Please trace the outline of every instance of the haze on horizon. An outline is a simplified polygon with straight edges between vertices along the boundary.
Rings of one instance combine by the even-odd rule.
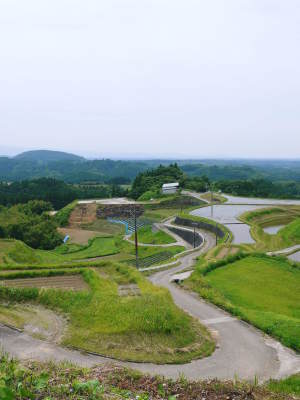
[[[52,149],[73,152],[87,156],[175,157],[190,158],[202,157],[269,158],[300,158],[300,51],[300,2],[296,0],[214,0],[205,2],[196,0],[132,0],[88,1],[70,0],[0,0],[0,154],[15,154],[26,149]]]

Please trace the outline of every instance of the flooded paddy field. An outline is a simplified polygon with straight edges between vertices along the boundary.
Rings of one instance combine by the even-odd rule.
[[[268,205],[300,205],[300,200],[288,199],[267,199],[259,198],[241,197],[223,194],[221,195],[227,198],[227,204],[237,204]]]
[[[270,234],[270,235],[274,235],[278,233],[279,230],[285,226],[286,225],[280,225],[276,226],[272,226],[266,227],[264,228],[264,232]]]
[[[296,252],[288,256],[289,259],[293,261],[300,262],[300,251],[299,251],[297,252]]]
[[[239,197],[221,194],[227,198],[227,203],[219,205],[209,206],[191,211],[191,215],[207,218],[222,224],[232,231],[234,237],[232,242],[235,244],[250,244],[255,242],[251,236],[250,231],[250,226],[240,221],[239,218],[244,212],[252,211],[270,206],[283,205],[300,205],[300,200],[269,199]],[[265,228],[265,232],[271,234],[275,234],[284,226],[280,225],[276,226]]]
[[[226,226],[232,232],[234,237],[232,242],[235,244],[247,243],[248,244],[255,243],[250,233],[250,226],[246,224],[241,222],[238,218],[239,216],[248,211],[252,211],[266,206],[246,205],[231,205],[227,204],[225,205],[214,205],[213,208],[209,207],[204,207],[200,209],[195,210],[190,213],[193,215],[211,219]]]

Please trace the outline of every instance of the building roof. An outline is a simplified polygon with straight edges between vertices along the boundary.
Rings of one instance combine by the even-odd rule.
[[[170,188],[174,188],[179,186],[179,183],[177,182],[173,183],[167,183],[162,185],[162,188],[167,188],[165,189]]]

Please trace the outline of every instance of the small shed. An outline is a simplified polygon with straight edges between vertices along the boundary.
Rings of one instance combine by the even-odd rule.
[[[166,183],[162,185],[162,193],[165,194],[173,194],[177,192],[179,188],[179,183],[177,182],[173,183]]]

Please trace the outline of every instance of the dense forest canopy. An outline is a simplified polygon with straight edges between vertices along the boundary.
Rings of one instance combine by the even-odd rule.
[[[52,249],[62,243],[62,238],[57,230],[57,224],[54,218],[50,217],[49,212],[52,208],[51,203],[37,200],[33,200],[25,204],[21,204],[10,207],[6,207],[0,206],[0,238],[8,238],[20,240],[32,247],[38,249],[43,249],[47,250]]]
[[[133,181],[138,174],[147,170],[156,168],[160,165],[165,166],[176,163],[172,160],[133,160],[129,161],[104,159],[94,160],[88,160],[76,155],[60,152],[40,150],[23,153],[13,158],[0,157],[0,181],[10,182],[15,181],[30,180],[45,177],[55,178],[70,183],[104,183],[127,184]],[[275,182],[284,181],[293,181],[300,182],[300,160],[194,160],[179,160],[176,164],[189,176],[194,177],[207,176],[211,181],[234,180],[265,179]]]
[[[114,184],[108,185],[71,185],[61,181],[51,178],[41,178],[34,180],[30,180],[19,182],[14,182],[10,184],[6,183],[0,183],[0,204],[5,206],[29,202],[27,201],[38,199],[50,202],[55,209],[59,209],[76,199],[84,199],[117,197],[126,195],[127,191],[123,189],[119,186]]]
[[[170,165],[169,167],[163,166],[140,173],[133,182],[132,189],[130,193],[134,199],[147,200],[161,196],[161,188],[163,183],[178,181],[182,189],[188,189],[199,192],[204,192],[210,188],[230,194],[244,196],[274,198],[300,198],[300,182],[273,182],[269,180],[260,178],[252,179],[226,180],[212,181],[207,176],[195,177],[187,176],[179,166],[175,163]]]
[[[161,188],[164,183],[170,183],[179,182],[182,186],[184,178],[184,172],[179,168],[176,163],[168,166],[164,166],[160,165],[155,169],[150,169],[146,171],[139,174],[134,180],[130,194],[134,199],[147,200],[159,197],[161,192]]]
[[[294,182],[278,182],[274,183],[269,180],[263,179],[255,179],[251,180],[220,181],[215,184],[215,187],[223,192],[239,196],[246,196],[257,197],[295,199],[300,198],[300,183]]]
[[[55,178],[70,183],[109,183],[113,180],[114,183],[120,184],[129,183],[138,173],[147,169],[148,165],[142,162],[123,161],[101,160],[86,160],[82,161],[70,160],[66,160],[43,162],[32,160],[0,157],[0,180],[9,182],[14,181],[18,181],[48,177]]]

